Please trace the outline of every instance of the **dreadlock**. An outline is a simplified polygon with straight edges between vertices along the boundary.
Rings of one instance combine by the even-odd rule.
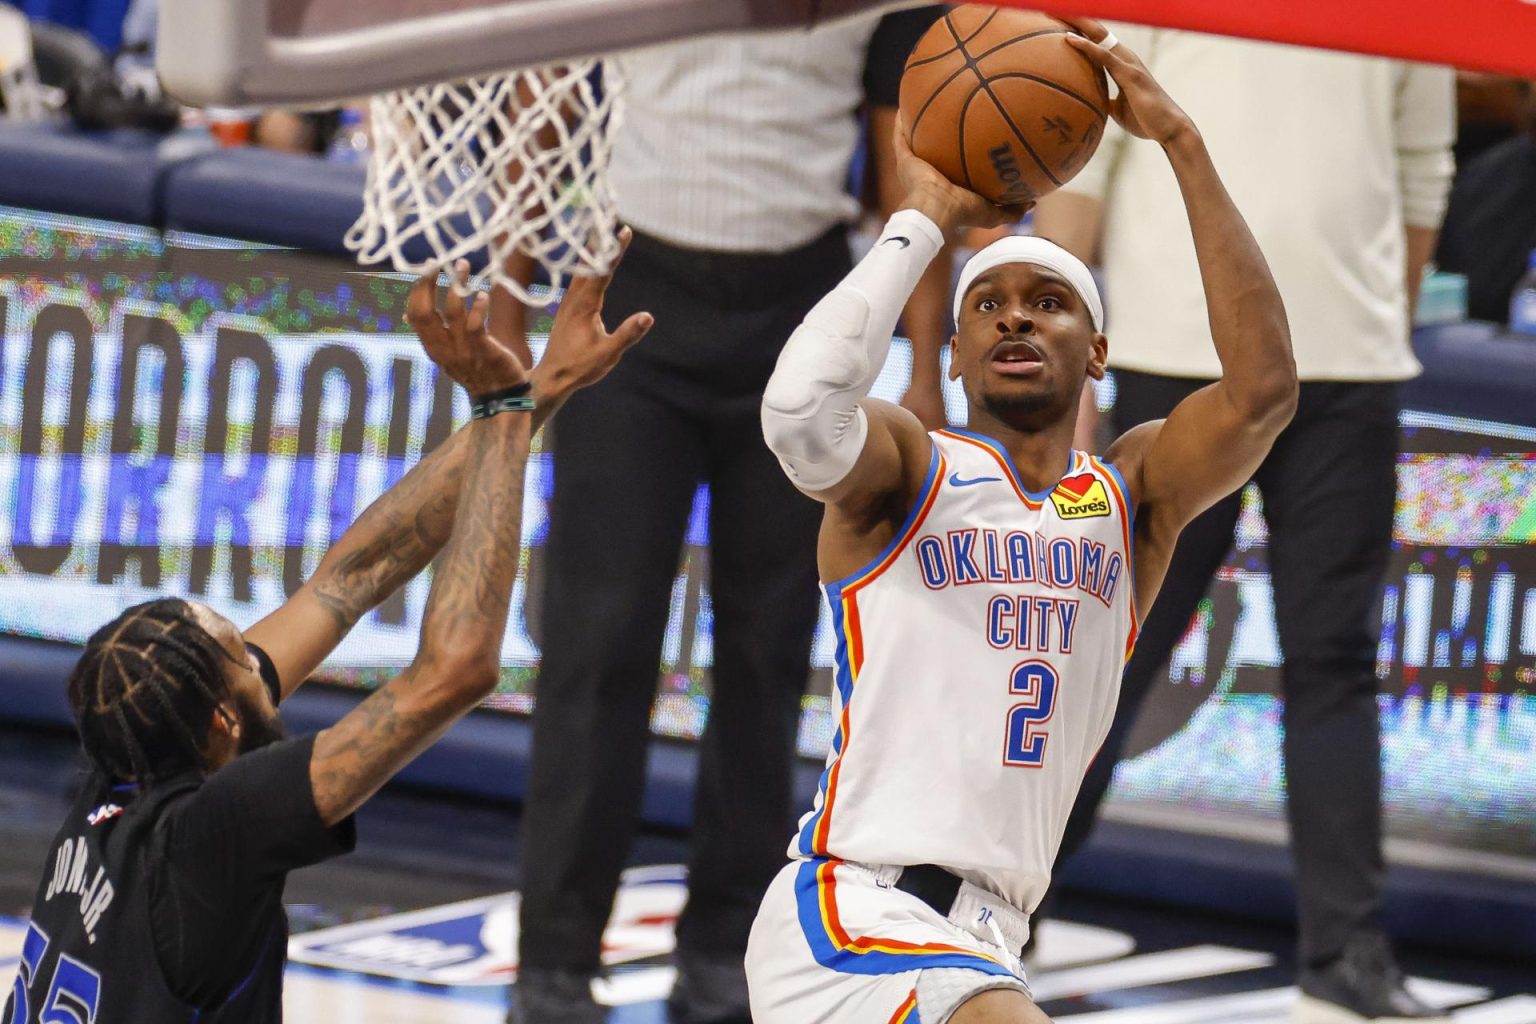
[[[213,713],[230,691],[223,663],[230,660],[227,651],[193,618],[191,606],[180,598],[162,598],[129,608],[91,636],[68,682],[68,695],[86,755],[102,773],[117,781],[146,783],[192,769],[206,770],[205,738]]]

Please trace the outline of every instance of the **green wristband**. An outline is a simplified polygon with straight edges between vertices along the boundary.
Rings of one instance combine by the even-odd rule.
[[[505,412],[532,412],[535,408],[535,402],[531,394],[531,383],[525,381],[512,387],[471,397],[471,419],[485,419]]]

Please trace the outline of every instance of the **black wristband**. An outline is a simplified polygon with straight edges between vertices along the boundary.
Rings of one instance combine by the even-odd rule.
[[[471,396],[471,419],[485,419],[506,412],[532,412],[536,404],[531,394],[531,383],[526,381],[517,385],[496,391]]]

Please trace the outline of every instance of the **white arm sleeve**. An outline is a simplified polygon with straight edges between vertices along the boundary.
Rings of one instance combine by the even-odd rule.
[[[853,468],[865,444],[868,424],[858,402],[867,396],[885,362],[895,325],[914,287],[943,244],[942,231],[924,215],[908,208],[891,216],[874,247],[831,293],[813,307],[785,345],[765,391],[761,413],[765,439],[794,485],[807,492],[823,491],[841,482]]]

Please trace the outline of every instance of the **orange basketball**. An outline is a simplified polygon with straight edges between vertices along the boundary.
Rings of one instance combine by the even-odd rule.
[[[954,182],[1004,205],[1024,203],[1052,192],[1070,180],[1091,158],[1103,133],[1109,104],[1105,73],[1066,42],[1068,25],[1039,12],[968,5],[954,9],[928,29],[909,57],[900,86],[900,106],[913,151]]]

